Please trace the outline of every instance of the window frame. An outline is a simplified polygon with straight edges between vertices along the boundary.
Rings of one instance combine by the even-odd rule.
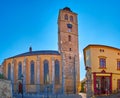
[[[54,70],[55,68],[54,74],[55,72],[55,84],[60,84],[60,64],[59,60],[56,59],[55,62],[55,67]]]
[[[68,34],[68,41],[71,42],[71,38],[72,39],[70,34],[69,36]]]
[[[18,78],[19,80],[22,74],[22,62],[19,62],[18,65]]]
[[[70,21],[73,22],[74,21],[73,16],[70,16]]]
[[[35,84],[35,64],[33,60],[30,62],[30,84]]]
[[[11,80],[11,63],[9,63],[8,66],[8,80]]]
[[[106,68],[106,57],[99,57],[99,68]]]
[[[64,17],[65,20],[68,20],[68,14],[65,14]]]
[[[117,70],[120,70],[120,60],[117,60]]]
[[[44,60],[43,62],[44,70],[43,72],[44,76],[43,78],[44,84],[49,84],[50,80],[48,79],[50,78],[49,75],[49,61],[48,60]]]

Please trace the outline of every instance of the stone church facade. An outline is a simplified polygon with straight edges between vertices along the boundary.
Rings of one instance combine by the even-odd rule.
[[[59,50],[57,51],[52,50],[32,51],[32,49],[30,46],[29,52],[24,53],[5,59],[3,63],[3,72],[4,76],[12,82],[14,90],[14,92],[17,92],[18,90],[18,86],[21,81],[20,78],[22,74],[23,76],[23,88],[24,92],[28,93],[29,92],[33,93],[32,92],[36,93],[37,92],[39,93],[46,92],[46,90],[52,93],[77,93],[78,91],[77,87],[78,87],[80,80],[80,73],[79,56],[79,52],[78,33],[78,27],[77,14],[71,11],[71,9],[67,7],[60,9],[58,17],[58,44]]]

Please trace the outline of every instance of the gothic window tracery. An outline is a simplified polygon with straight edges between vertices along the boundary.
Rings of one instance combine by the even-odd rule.
[[[8,80],[11,80],[11,64],[9,62],[8,67]]]
[[[18,64],[18,79],[20,79],[20,77],[22,74],[22,63],[20,61]]]
[[[34,66],[35,68],[34,63],[34,61],[31,61],[30,64],[30,83],[33,84],[35,83],[34,77],[35,79],[35,73],[34,68],[35,70]]]
[[[59,69],[60,65],[59,67],[59,61],[57,60],[55,60],[55,84],[59,84],[60,82],[60,67]]]
[[[48,84],[49,82],[49,64],[48,60],[44,60],[44,84]]]

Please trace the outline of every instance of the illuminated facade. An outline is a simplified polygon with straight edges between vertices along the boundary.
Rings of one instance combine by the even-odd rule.
[[[94,91],[94,94],[106,94],[115,92],[120,90],[120,49],[108,46],[100,45],[88,45],[88,46],[84,48],[84,57],[85,65],[87,73],[86,76],[88,80],[87,81],[87,82],[91,81],[91,87],[89,84],[89,88],[90,86],[93,93]],[[90,76],[91,78],[91,79],[89,78]]]
[[[32,49],[30,46],[29,52],[28,52],[11,57],[4,60],[3,67],[3,72],[6,77],[10,80],[11,80],[14,85],[14,89],[17,90],[17,88],[16,86],[21,75],[22,73],[24,77],[23,81],[24,91],[27,92],[45,92],[47,87],[49,86],[49,92],[56,93],[77,93],[78,90],[77,87],[79,85],[80,77],[79,66],[79,62],[78,35],[78,29],[77,14],[73,12],[72,12],[70,8],[66,7],[67,8],[62,9],[59,11],[58,20],[58,41],[59,51],[55,51],[51,50],[50,51],[46,50],[40,51],[32,51]]]

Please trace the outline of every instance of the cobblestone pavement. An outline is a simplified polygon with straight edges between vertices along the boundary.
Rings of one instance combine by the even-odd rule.
[[[97,96],[91,98],[120,98],[120,93],[116,94],[106,95]],[[83,97],[81,98],[86,98],[86,93],[78,93]]]
[[[80,93],[78,94],[82,96],[82,98],[86,98],[86,93]]]
[[[107,95],[99,96],[94,97],[96,98],[120,98],[120,93],[116,94]]]

